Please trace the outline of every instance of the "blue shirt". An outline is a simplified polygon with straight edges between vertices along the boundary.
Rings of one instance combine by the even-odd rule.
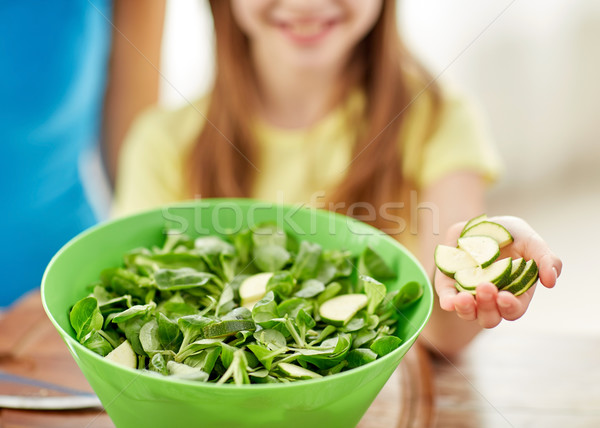
[[[111,33],[111,0],[55,0],[51,1],[19,0],[0,2],[0,186],[2,205],[0,212],[1,241],[0,264],[2,271],[0,286],[0,307],[8,305],[25,292],[39,286],[45,268],[54,253],[73,236],[96,222],[86,198],[78,171],[78,163],[81,153],[97,142],[100,126]]]

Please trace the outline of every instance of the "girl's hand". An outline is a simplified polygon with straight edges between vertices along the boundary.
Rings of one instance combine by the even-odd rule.
[[[459,317],[465,320],[477,320],[480,325],[485,328],[492,328],[498,325],[502,319],[515,320],[521,317],[526,311],[535,291],[535,285],[523,294],[517,297],[506,291],[498,291],[497,287],[490,283],[482,283],[476,289],[476,297],[466,292],[458,292],[454,285],[455,281],[443,274],[440,270],[436,268],[434,282],[436,291],[439,297],[441,308],[447,311],[456,311]],[[514,242],[501,250],[500,258],[507,257],[517,258],[522,257],[527,260],[534,259],[539,268],[539,280],[544,287],[553,288],[562,269],[562,262],[549,248],[545,241],[522,219],[510,216],[491,217],[489,220],[503,225],[513,236]],[[453,225],[448,231],[445,244],[455,246],[461,231],[466,223],[462,222]]]

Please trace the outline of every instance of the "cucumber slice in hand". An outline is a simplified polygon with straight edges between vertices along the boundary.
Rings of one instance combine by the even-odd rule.
[[[485,268],[478,267],[461,270],[455,273],[454,279],[461,287],[468,290],[474,290],[479,284],[491,282],[499,287],[503,286],[506,283],[512,268],[512,258],[506,258],[500,260]]]
[[[126,340],[118,346],[109,353],[104,358],[114,362],[133,369],[137,369],[137,357],[129,342]]]
[[[527,291],[536,281],[538,278],[538,269],[534,259],[527,261],[523,270],[520,275],[503,288],[502,290],[510,292],[516,296],[520,295]]]
[[[442,245],[437,245],[434,256],[436,265],[444,274],[450,277],[454,277],[454,274],[459,270],[477,266],[478,264],[472,257],[463,250],[453,247]]]
[[[512,267],[510,276],[508,282],[510,283],[514,281],[523,271],[525,267],[526,263],[526,261],[521,257],[522,258],[514,259],[512,262]]]
[[[504,227],[496,223],[488,221],[482,221],[466,229],[461,235],[461,237],[474,236],[486,236],[492,238],[498,242],[500,248],[503,248],[513,242],[513,237]]]
[[[460,236],[462,237],[465,232],[470,228],[475,225],[483,221],[487,220],[487,216],[486,214],[482,214],[478,216],[473,218],[466,223],[462,231]]]
[[[364,308],[367,304],[367,296],[364,294],[347,294],[332,298],[326,301],[320,306],[319,313],[323,321],[327,322],[333,325],[340,326],[344,325],[350,321],[358,311]]]
[[[490,265],[498,258],[500,251],[498,243],[495,239],[485,236],[470,236],[466,237],[458,238],[458,246],[476,261],[477,265],[484,268]]]
[[[469,289],[462,287],[459,283],[455,283],[455,287],[458,291],[459,292],[465,292],[469,293],[473,295],[476,295],[476,290],[474,289]]]

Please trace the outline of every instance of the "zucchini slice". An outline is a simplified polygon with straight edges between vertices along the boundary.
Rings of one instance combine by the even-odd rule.
[[[498,242],[500,248],[503,248],[513,242],[513,238],[506,228],[499,224],[488,221],[481,221],[464,231],[461,235],[461,237],[474,236],[486,236],[492,238]]]
[[[467,230],[473,226],[483,221],[487,220],[487,216],[485,213],[480,215],[469,220],[465,225],[461,233],[461,237],[462,237],[466,230]]]
[[[282,372],[288,376],[298,379],[314,379],[323,377],[321,375],[312,371],[293,364],[285,363],[279,363],[278,366]]]
[[[242,306],[248,307],[250,310],[252,305],[261,299],[266,293],[266,286],[273,274],[272,272],[263,272],[251,276],[245,279],[240,286],[239,291]],[[247,306],[252,302],[251,307]]]
[[[486,236],[470,236],[466,237],[458,238],[458,246],[476,261],[477,265],[484,268],[492,264],[496,260],[500,253],[498,242],[494,239]]]
[[[506,258],[500,260],[485,268],[478,267],[461,270],[455,274],[454,278],[461,287],[467,290],[474,290],[480,284],[488,282],[495,284],[499,288],[506,283],[512,268],[512,258]]]
[[[476,295],[476,290],[474,289],[467,289],[463,287],[458,283],[455,283],[455,287],[458,291],[459,292],[464,292],[462,291],[469,293],[473,295]]]
[[[529,289],[535,282],[538,278],[538,269],[535,262],[532,258],[531,260],[527,261],[524,269],[519,276],[504,287],[500,290],[508,291],[517,296],[521,295]]]
[[[347,294],[332,298],[326,301],[320,306],[319,313],[323,320],[333,325],[340,326],[344,325],[350,321],[358,311],[364,308],[367,304],[367,296],[364,294]]]
[[[522,257],[521,258],[515,259],[512,262],[512,267],[510,276],[508,282],[511,283],[522,273],[525,268],[526,262]]]
[[[203,334],[205,338],[216,338],[229,336],[241,331],[255,330],[256,328],[254,321],[248,320],[224,320],[219,322],[213,323],[208,325],[203,328]]]
[[[109,353],[104,358],[114,362],[133,369],[137,369],[137,357],[128,340],[126,340],[118,346]]]
[[[454,274],[459,270],[477,266],[478,264],[475,260],[464,251],[458,248],[442,245],[438,245],[435,250],[434,257],[436,265],[444,274],[450,277],[454,277]]]

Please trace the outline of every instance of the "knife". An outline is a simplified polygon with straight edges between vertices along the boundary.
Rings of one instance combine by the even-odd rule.
[[[101,408],[102,404],[95,394],[86,392],[43,381],[29,378],[0,371],[0,382],[13,383],[47,389],[63,393],[69,395],[61,396],[30,396],[0,395],[0,408],[24,409],[37,410],[62,410],[92,408]]]

